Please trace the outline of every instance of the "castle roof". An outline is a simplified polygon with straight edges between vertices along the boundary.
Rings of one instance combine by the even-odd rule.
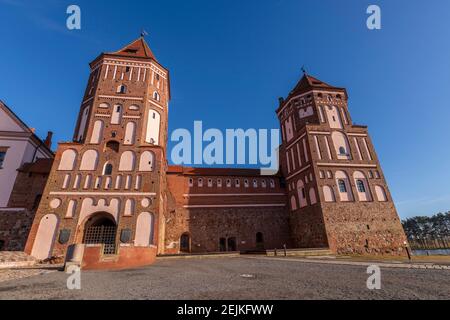
[[[140,37],[116,52],[109,53],[107,54],[116,55],[127,57],[148,58],[157,61],[153,53],[144,38],[142,36]]]
[[[305,72],[303,76],[296,85],[291,91],[286,99],[282,100],[277,112],[293,97],[309,92],[313,90],[330,91],[342,91],[347,97],[347,93],[345,88],[336,87],[322,81],[310,75]]]
[[[305,73],[303,76],[291,92],[290,91],[289,97],[290,97],[304,93],[315,89],[318,90],[346,90],[343,88],[341,88],[333,86],[322,81],[312,76]]]

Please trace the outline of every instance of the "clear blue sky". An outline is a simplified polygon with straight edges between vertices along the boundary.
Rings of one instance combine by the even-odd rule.
[[[278,97],[287,95],[301,75],[300,68],[304,63],[311,74],[326,82],[347,88],[350,96],[349,105],[355,123],[368,125],[401,218],[450,210],[450,101],[448,97],[450,85],[450,2],[446,0],[424,1],[365,1],[361,0],[335,1],[266,0],[226,1],[212,0],[172,1],[114,1],[0,0],[1,60],[0,97],[43,138],[47,130],[53,130],[57,141],[70,140],[89,71],[88,63],[103,51],[117,50],[138,36],[143,27],[151,34],[147,39],[159,61],[171,71],[172,96],[169,131],[179,128],[191,128],[194,120],[203,120],[204,126],[218,128],[278,128],[275,112]],[[69,4],[78,4],[82,11],[82,30],[69,32],[65,27],[66,9]],[[382,31],[369,31],[366,27],[366,9],[369,4],[378,4],[382,10]]]

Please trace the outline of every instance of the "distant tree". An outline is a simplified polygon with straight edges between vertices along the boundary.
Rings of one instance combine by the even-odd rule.
[[[402,224],[408,239],[426,239],[446,237],[450,236],[450,211],[444,213],[439,213],[430,217],[426,216],[418,216],[406,219],[402,221]]]

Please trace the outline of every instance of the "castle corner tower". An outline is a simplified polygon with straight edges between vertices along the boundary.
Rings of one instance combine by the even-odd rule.
[[[290,231],[294,247],[329,247],[334,253],[351,254],[405,254],[404,249],[406,238],[366,126],[357,125],[353,123],[348,107],[348,96],[345,89],[332,86],[305,73],[286,99],[281,99],[277,113],[282,131],[282,144],[280,148],[280,156],[283,174],[286,179],[290,214]]]
[[[65,256],[68,250],[74,259],[86,261],[86,268],[106,266],[113,261],[118,265],[147,263],[154,259],[164,234],[164,216],[166,201],[166,156],[168,109],[170,97],[169,72],[156,59],[142,36],[118,51],[99,55],[90,65],[90,75],[75,127],[73,141],[59,144],[54,163],[28,239],[26,251],[39,259]]]

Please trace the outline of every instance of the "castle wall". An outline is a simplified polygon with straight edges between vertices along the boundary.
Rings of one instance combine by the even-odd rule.
[[[190,251],[195,253],[204,252],[232,251],[228,246],[228,240],[236,242],[236,251],[247,251],[265,249],[281,248],[285,245],[291,246],[289,235],[289,218],[286,206],[285,189],[279,186],[279,177],[268,177],[258,176],[258,170],[250,171],[231,169],[204,169],[178,168],[178,172],[168,172],[169,204],[166,228],[165,247],[165,253],[177,253],[181,252],[180,241],[183,234],[189,235],[191,244]],[[257,243],[257,232],[263,241]],[[218,187],[218,181],[222,181],[222,186]],[[203,186],[198,186],[200,180]],[[227,188],[227,181],[231,182]]]

